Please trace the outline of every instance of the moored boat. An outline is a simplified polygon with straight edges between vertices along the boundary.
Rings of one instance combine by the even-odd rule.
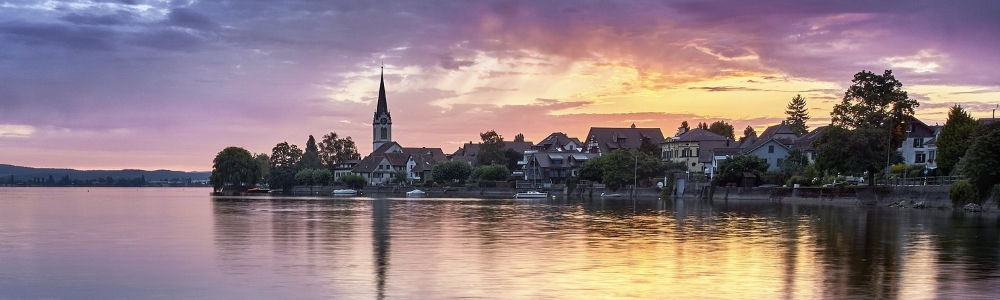
[[[515,194],[515,198],[546,198],[548,197],[548,193],[535,191],[528,191],[524,192],[519,192]]]
[[[416,197],[426,195],[426,192],[423,191],[418,189],[414,189],[414,190],[407,192],[406,191],[406,196],[411,197]]]
[[[349,189],[335,189],[337,190],[333,190],[332,194],[335,195],[356,195],[358,194],[357,190]]]

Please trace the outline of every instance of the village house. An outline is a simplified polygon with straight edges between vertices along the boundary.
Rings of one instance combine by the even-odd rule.
[[[677,136],[672,137],[661,143],[661,159],[666,162],[682,163],[686,167],[688,172],[699,172],[710,173],[712,168],[715,149],[722,148],[731,148],[736,146],[735,141],[727,137],[722,136],[701,128],[697,128],[690,130],[681,130]]]
[[[525,167],[525,181],[549,184],[563,184],[568,177],[579,175],[579,167],[585,162],[599,155],[598,153],[582,153],[573,151],[567,152],[545,152],[530,151],[526,154],[527,160]]]
[[[919,164],[932,164],[936,159],[936,155],[937,149],[934,143],[941,128],[936,128],[927,125],[918,119],[914,118],[910,118],[905,134],[905,139],[898,150],[903,157],[904,163],[908,165]]]
[[[817,151],[815,143],[819,138],[822,133],[829,126],[822,126],[812,130],[804,135],[800,136],[793,144],[792,149],[797,149],[806,156],[810,164],[815,163],[816,159]]]
[[[786,159],[798,137],[788,124],[784,120],[781,124],[769,126],[762,134],[755,138],[747,139],[740,146],[744,155],[751,154],[755,155],[765,160],[769,165],[768,171],[775,171],[779,169],[782,162]]]

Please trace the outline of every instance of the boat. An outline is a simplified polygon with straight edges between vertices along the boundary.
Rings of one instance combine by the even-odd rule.
[[[332,194],[335,195],[356,195],[358,194],[357,190],[349,189],[335,189],[337,190],[333,190]]]
[[[423,191],[418,189],[414,189],[414,190],[407,192],[406,191],[406,196],[411,197],[415,197],[422,196],[426,195],[426,192]]]
[[[599,196],[603,198],[617,198],[622,196],[622,194],[618,193],[603,193]]]
[[[515,198],[546,198],[548,197],[548,193],[535,191],[528,191],[524,192],[520,192],[516,193]]]
[[[251,194],[266,194],[272,192],[268,189],[261,189],[256,187],[254,188],[248,189],[246,193]]]

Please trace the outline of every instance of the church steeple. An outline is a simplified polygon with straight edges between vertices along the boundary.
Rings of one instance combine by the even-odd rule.
[[[380,114],[385,113],[387,116],[389,113],[387,106],[385,89],[384,82],[384,66],[380,75],[380,84],[377,108],[376,113],[375,111],[376,116]]]
[[[384,144],[392,142],[391,130],[392,120],[387,105],[384,81],[384,66],[380,75],[380,83],[377,107],[373,119],[373,151],[377,149]]]

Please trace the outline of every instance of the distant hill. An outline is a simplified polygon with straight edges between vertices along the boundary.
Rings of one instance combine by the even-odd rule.
[[[12,174],[16,180],[26,180],[34,178],[47,178],[51,176],[57,179],[66,176],[72,179],[87,180],[110,177],[115,178],[124,178],[128,179],[132,178],[145,177],[146,181],[167,180],[174,178],[198,180],[208,180],[211,172],[194,172],[163,170],[152,170],[154,171],[132,169],[114,170],[83,170],[67,169],[45,168],[37,168],[0,164],[0,178],[9,178]]]

